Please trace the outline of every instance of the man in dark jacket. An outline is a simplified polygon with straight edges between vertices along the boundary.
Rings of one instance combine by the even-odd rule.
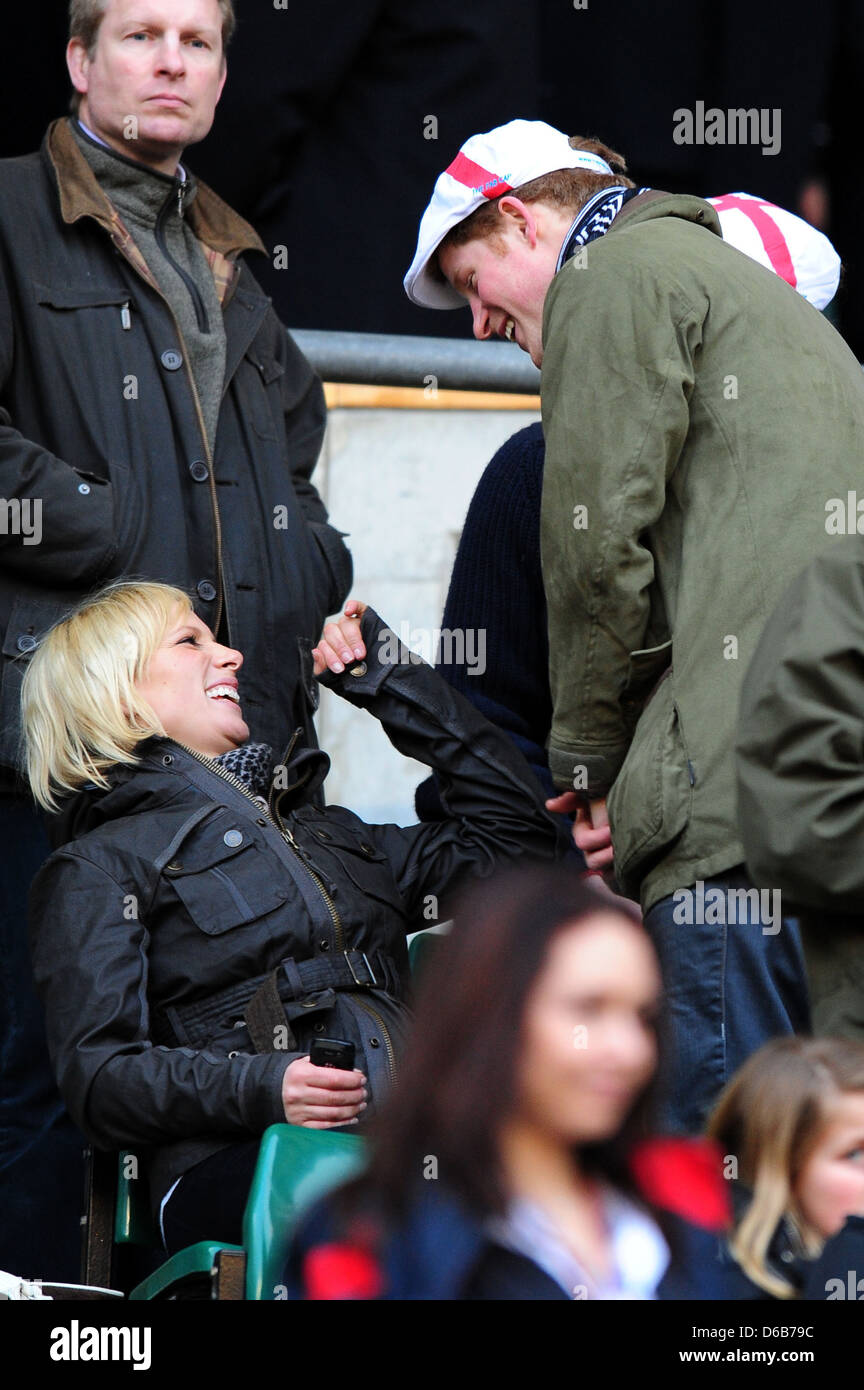
[[[194,594],[201,617],[226,641],[242,629],[247,650],[247,709],[253,737],[281,746],[285,729],[299,727],[313,743],[312,648],[325,616],[338,608],[350,584],[350,559],[310,480],[324,432],[322,388],[240,258],[245,251],[265,249],[252,229],[180,164],[184,148],[207,134],[226,74],[224,48],[234,24],[231,0],[73,0],[67,58],[78,101],[77,119],[54,122],[39,153],[0,164],[0,622],[3,632],[0,696],[0,827],[5,831],[0,936],[6,990],[3,1057],[8,1082],[0,1124],[0,1167],[6,1216],[0,1266],[74,1278],[79,1181],[71,1158],[81,1139],[67,1130],[63,1154],[50,1136],[66,1123],[48,1071],[23,940],[26,886],[48,847],[41,824],[14,784],[22,660],[44,631],[85,593],[107,579],[130,573],[172,582]],[[66,1174],[71,1189],[60,1194],[56,1173]],[[54,1244],[39,1243],[39,1232],[52,1232]],[[47,1210],[52,1191],[63,1209]]]

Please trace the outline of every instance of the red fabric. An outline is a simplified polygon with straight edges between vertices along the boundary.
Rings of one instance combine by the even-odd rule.
[[[382,1288],[382,1275],[377,1263],[368,1251],[356,1246],[341,1244],[320,1245],[309,1251],[304,1260],[303,1273],[306,1299],[313,1301],[336,1300],[369,1300],[377,1298]]]
[[[486,198],[494,199],[511,190],[512,186],[493,173],[468,158],[460,152],[445,172],[449,174],[457,181],[470,188],[481,190]]]
[[[727,1228],[731,1220],[731,1204],[729,1186],[722,1175],[723,1157],[717,1145],[708,1140],[668,1137],[661,1137],[646,1141],[637,1147],[631,1161],[632,1171],[643,1196],[657,1207],[667,1210],[705,1229],[718,1231]]]
[[[713,206],[719,211],[737,209],[743,212],[753,223],[758,233],[773,270],[794,288],[797,284],[797,277],[787,242],[777,224],[766,211],[777,205],[736,197],[733,193],[710,199]]]

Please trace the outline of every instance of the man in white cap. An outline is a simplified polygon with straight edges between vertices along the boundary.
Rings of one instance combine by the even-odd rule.
[[[640,901],[663,964],[677,1065],[667,1119],[678,1128],[697,1129],[728,1076],[766,1039],[808,1026],[800,939],[776,892],[757,893],[747,876],[737,823],[732,753],[740,682],[766,619],[790,578],[828,544],[826,501],[856,486],[864,413],[864,377],[843,340],[811,305],[827,302],[836,287],[838,262],[828,241],[779,209],[740,193],[709,202],[634,186],[622,158],[595,141],[572,140],[541,122],[515,121],[467,141],[435,186],[404,288],[416,303],[443,308],[468,300],[476,336],[512,338],[540,367],[546,455],[542,519],[543,572],[548,606],[553,721],[547,751],[561,811],[578,805],[577,840],[591,868],[614,873],[619,888]],[[722,239],[721,216],[737,238],[750,237],[747,256]]]

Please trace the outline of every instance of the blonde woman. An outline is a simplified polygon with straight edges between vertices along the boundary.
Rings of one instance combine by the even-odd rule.
[[[408,975],[405,933],[430,923],[456,878],[488,872],[499,859],[555,855],[556,833],[530,770],[508,739],[411,654],[370,608],[350,600],[342,619],[327,625],[315,654],[315,670],[334,689],[378,718],[397,747],[436,768],[446,788],[447,820],[433,826],[367,825],[345,808],[320,809],[309,801],[329,766],[325,753],[289,746],[282,755],[248,739],[241,653],[217,643],[182,591],[156,583],[120,583],[91,598],[45,636],[25,677],[22,698],[27,767],[34,796],[48,810],[62,807],[53,854],[37,876],[31,895],[30,930],[36,980],[45,1004],[49,1047],[66,1107],[93,1143],[104,1148],[148,1148],[152,1200],[169,1250],[203,1238],[237,1241],[260,1135],[274,1121],[331,1129],[364,1120],[392,1079],[404,1032]],[[321,1037],[351,1044],[354,1058],[335,1069],[310,1062],[310,1044]]]
[[[864,1298],[864,1279],[853,1278],[854,1292],[850,1292],[849,1269],[864,1276],[864,1044],[846,1040],[793,1037],[771,1041],[749,1059],[722,1093],[709,1122],[708,1133],[723,1148],[729,1176],[738,1177],[733,1189],[735,1224],[724,1255],[730,1273],[728,1298],[816,1299]]]

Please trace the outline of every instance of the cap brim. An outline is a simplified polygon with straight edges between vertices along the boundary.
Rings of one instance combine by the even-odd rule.
[[[421,259],[418,254],[405,276],[403,282],[403,286],[410,300],[419,307],[435,309],[453,309],[467,306],[465,298],[454,289],[447,280],[431,273],[430,266],[434,260],[441,244],[449,232],[462,218],[456,217],[447,223],[432,246]]]

